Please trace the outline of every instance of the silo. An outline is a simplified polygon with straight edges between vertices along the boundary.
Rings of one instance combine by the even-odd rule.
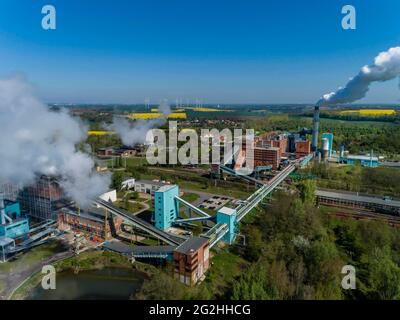
[[[329,155],[329,140],[327,138],[323,138],[322,141],[322,157],[324,160],[328,159]]]

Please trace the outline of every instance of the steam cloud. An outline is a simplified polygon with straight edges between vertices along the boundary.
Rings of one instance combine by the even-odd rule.
[[[150,143],[153,141],[146,141],[146,136],[149,130],[154,128],[160,126],[165,123],[165,119],[140,120],[133,123],[129,122],[126,118],[114,117],[112,124],[108,126],[108,129],[117,132],[121,139],[124,145],[131,146],[140,143]],[[171,109],[168,103],[164,99],[161,103],[158,108],[165,118],[171,113]]]
[[[90,204],[90,200],[108,190],[110,182],[110,176],[97,174],[93,172],[94,163],[90,156],[76,149],[76,144],[80,142],[85,138],[86,132],[85,127],[68,115],[66,111],[56,112],[51,111],[33,95],[31,87],[27,82],[17,76],[12,78],[0,80],[0,135],[1,139],[0,158],[0,181],[7,181],[24,186],[33,183],[38,174],[59,176],[60,185],[68,195],[80,205],[85,208]]]
[[[171,112],[171,110],[170,106],[167,102],[166,100],[163,100],[160,104],[158,108],[158,109],[164,116],[168,116]]]
[[[340,88],[335,92],[326,94],[318,101],[318,105],[323,106],[327,106],[348,103],[350,103],[365,97],[370,88],[371,83],[388,81],[400,76],[400,47],[394,47],[385,52],[381,52],[378,56],[375,57],[373,64],[364,66],[357,75],[348,82],[344,88]]]
[[[133,146],[139,143],[150,143],[146,139],[147,132],[151,129],[161,125],[165,122],[165,120],[157,119],[150,120],[146,121],[142,120],[131,123],[125,118],[114,117],[113,122],[107,129],[117,132],[121,139],[124,145],[129,146]]]

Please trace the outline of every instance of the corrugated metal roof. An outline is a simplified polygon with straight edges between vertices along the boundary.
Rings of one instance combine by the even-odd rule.
[[[341,199],[351,201],[370,203],[377,204],[385,206],[399,207],[400,209],[400,201],[394,200],[385,200],[382,198],[366,196],[356,195],[358,194],[344,193],[335,192],[333,191],[317,190],[315,194],[318,196],[322,196],[324,197]]]

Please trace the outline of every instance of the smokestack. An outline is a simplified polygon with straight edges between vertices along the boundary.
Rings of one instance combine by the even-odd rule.
[[[318,148],[318,142],[319,124],[319,107],[317,104],[314,109],[313,123],[312,136],[312,147],[311,147],[313,152],[316,152]]]
[[[0,193],[0,222],[3,226],[6,223],[5,218],[5,211],[4,198],[4,194],[2,193]]]

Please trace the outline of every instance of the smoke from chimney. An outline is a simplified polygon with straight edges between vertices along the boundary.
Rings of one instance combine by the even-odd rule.
[[[348,82],[345,87],[337,89],[337,91],[326,94],[318,101],[317,105],[322,106],[332,106],[334,105],[350,103],[358,100],[364,98],[369,90],[370,86],[373,82],[382,82],[394,79],[400,75],[400,47],[393,47],[375,57],[373,64],[362,67],[359,73]]]
[[[373,64],[364,66],[357,75],[349,80],[345,87],[339,88],[336,92],[332,92],[324,95],[317,103],[314,109],[312,145],[312,150],[317,152],[318,146],[319,116],[319,106],[334,106],[334,105],[350,103],[358,100],[364,98],[369,90],[370,86],[373,82],[382,82],[394,79],[400,75],[400,47],[393,47],[375,57]]]
[[[65,193],[83,207],[89,206],[91,199],[106,191],[110,183],[110,176],[93,172],[94,163],[89,155],[77,150],[76,145],[85,139],[87,130],[82,124],[67,114],[66,110],[55,112],[50,111],[46,105],[41,102],[34,96],[31,86],[21,77],[15,77],[0,80],[0,137],[1,141],[0,156],[0,181],[6,181],[23,186],[33,183],[38,175],[53,175],[59,177],[59,182]]]
[[[149,130],[162,125],[166,122],[166,119],[171,112],[171,109],[169,105],[166,100],[163,100],[158,108],[159,112],[163,114],[163,119],[140,120],[133,122],[131,122],[124,118],[118,117],[114,117],[112,125],[107,126],[107,129],[114,131],[119,135],[124,145],[129,146],[133,146],[139,143],[147,143],[146,138],[147,134]]]

